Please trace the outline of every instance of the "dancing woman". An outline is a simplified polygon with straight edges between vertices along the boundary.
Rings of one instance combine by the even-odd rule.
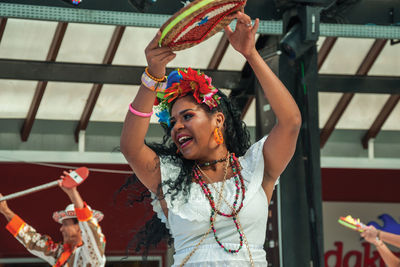
[[[257,18],[252,26],[250,17],[240,11],[232,15],[238,21],[234,32],[228,25],[225,29],[231,45],[246,58],[258,79],[278,121],[269,135],[250,146],[249,135],[239,113],[225,95],[212,85],[211,77],[189,68],[174,71],[165,79],[166,64],[175,58],[175,54],[168,48],[158,46],[160,31],[145,49],[148,66],[142,77],[142,83],[137,95],[131,104],[125,121],[121,139],[121,150],[138,178],[152,193],[154,199],[152,205],[158,216],[168,229],[174,240],[174,266],[267,266],[266,254],[263,248],[268,214],[268,207],[276,182],[293,155],[301,123],[301,117],[297,105],[285,87],[269,68],[255,48],[255,36],[259,23]],[[152,113],[153,103],[161,122],[166,128],[163,145],[146,145],[144,141]]]

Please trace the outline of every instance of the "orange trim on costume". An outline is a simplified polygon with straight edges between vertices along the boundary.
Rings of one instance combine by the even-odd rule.
[[[15,238],[23,227],[26,223],[17,215],[15,215],[9,222],[6,226],[6,228]]]
[[[57,260],[56,264],[52,267],[60,267],[64,265],[68,260],[72,253],[71,248],[69,244],[65,244],[63,245],[64,251]]]
[[[87,221],[91,219],[93,215],[93,213],[87,206],[86,202],[84,202],[84,207],[80,209],[79,208],[75,208],[76,215],[79,221]]]

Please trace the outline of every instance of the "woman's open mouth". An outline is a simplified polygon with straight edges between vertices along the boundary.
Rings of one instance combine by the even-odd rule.
[[[193,139],[191,136],[185,135],[186,136],[182,136],[178,137],[178,142],[179,144],[181,149],[185,147],[191,143]]]

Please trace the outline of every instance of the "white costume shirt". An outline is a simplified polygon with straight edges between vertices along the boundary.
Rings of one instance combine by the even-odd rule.
[[[168,220],[164,214],[159,201],[153,196],[152,206],[159,218],[165,223],[174,239],[174,266],[180,266],[184,259],[198,243],[210,227],[210,218],[211,210],[209,202],[199,184],[192,182],[189,196],[185,198],[181,193],[172,201],[169,193],[165,195],[168,211]],[[268,202],[265,192],[261,186],[264,172],[263,145],[267,137],[265,137],[251,146],[244,156],[238,159],[243,169],[241,173],[246,187],[244,204],[238,216],[242,226],[244,234],[247,238],[255,267],[267,266],[266,253],[263,248],[265,240],[268,211]],[[250,259],[245,242],[237,254],[228,253],[216,243],[212,230],[185,265],[190,267],[213,266],[235,266],[239,267],[250,266]],[[223,217],[218,215],[216,218],[215,227],[218,238],[227,249],[238,249],[240,240],[238,232],[232,218]],[[175,165],[169,158],[161,157],[161,180],[176,179],[180,171],[180,167]],[[227,180],[224,189],[224,197],[232,206],[236,190],[234,178]],[[220,210],[230,215],[231,211],[223,201]],[[215,202],[219,199],[213,187],[209,185]],[[218,182],[213,184],[220,190],[222,182]],[[167,192],[168,187],[164,184],[162,192]],[[238,204],[239,206],[242,193],[240,193]]]

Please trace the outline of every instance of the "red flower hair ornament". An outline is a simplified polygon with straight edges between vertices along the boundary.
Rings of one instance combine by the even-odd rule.
[[[217,94],[218,90],[211,83],[212,79],[203,73],[194,70],[190,68],[187,69],[178,69],[171,72],[167,79],[167,88],[162,92],[158,92],[154,106],[155,104],[157,112],[156,114],[160,123],[169,125],[170,109],[173,101],[188,94],[192,94],[198,104],[205,103],[210,109],[210,110],[218,106],[220,98]]]

